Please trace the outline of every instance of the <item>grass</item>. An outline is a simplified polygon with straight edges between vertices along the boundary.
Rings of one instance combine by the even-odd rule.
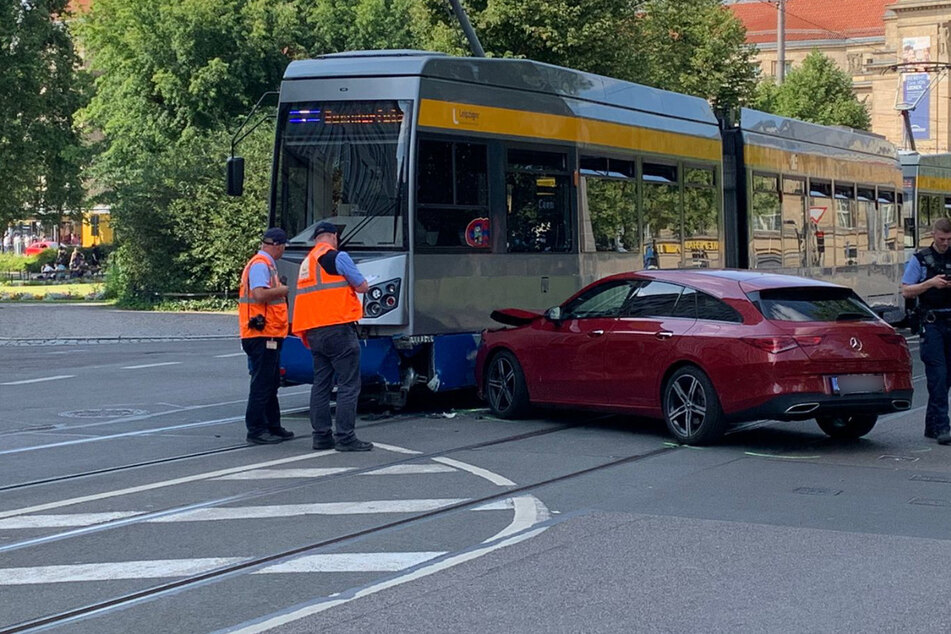
[[[69,296],[65,299],[85,300],[89,295],[101,293],[104,289],[104,282],[68,282],[66,283],[32,284],[0,284],[0,295],[10,295],[10,298],[22,301],[43,300],[50,294]]]

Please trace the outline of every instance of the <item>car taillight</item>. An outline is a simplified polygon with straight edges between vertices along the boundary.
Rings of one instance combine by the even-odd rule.
[[[897,333],[879,333],[879,335],[885,342],[889,344],[893,344],[902,345],[906,343],[904,337]]]
[[[796,340],[791,336],[762,336],[760,337],[746,337],[742,338],[743,341],[757,348],[773,354],[776,354],[800,347]]]

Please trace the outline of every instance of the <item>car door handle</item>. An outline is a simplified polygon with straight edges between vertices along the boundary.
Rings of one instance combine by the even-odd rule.
[[[664,339],[668,339],[673,337],[673,332],[669,331],[657,331],[659,332],[655,333],[655,337],[662,340]]]
[[[603,335],[605,331],[600,329],[598,330],[594,330],[589,332],[588,335],[590,337],[599,337]]]

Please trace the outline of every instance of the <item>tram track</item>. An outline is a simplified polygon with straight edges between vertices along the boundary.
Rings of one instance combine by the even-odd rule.
[[[675,451],[681,447],[669,445],[642,453],[628,455],[596,465],[527,484],[509,488],[503,491],[428,511],[415,514],[411,516],[273,553],[252,558],[245,561],[107,599],[8,626],[2,626],[0,634],[10,634],[64,624],[116,608],[121,608],[140,602],[158,598],[171,593],[210,582],[214,582],[292,557],[331,546],[335,546],[383,532],[448,515],[471,507],[475,507],[554,484],[570,480],[615,467],[644,460]],[[549,430],[540,430],[425,455],[419,454],[392,464],[475,448],[495,445],[556,432],[578,426],[573,424]]]

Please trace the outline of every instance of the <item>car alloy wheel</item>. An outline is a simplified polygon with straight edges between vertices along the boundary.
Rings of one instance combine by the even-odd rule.
[[[702,444],[710,442],[720,437],[724,429],[724,419],[714,387],[708,377],[698,367],[686,366],[676,371],[668,380],[665,386],[663,403],[665,419],[669,430],[679,442],[691,444]]]
[[[515,418],[527,410],[528,396],[524,374],[518,361],[510,352],[502,351],[495,355],[490,361],[488,368],[486,382],[486,393],[490,407],[494,414],[502,418]]]

